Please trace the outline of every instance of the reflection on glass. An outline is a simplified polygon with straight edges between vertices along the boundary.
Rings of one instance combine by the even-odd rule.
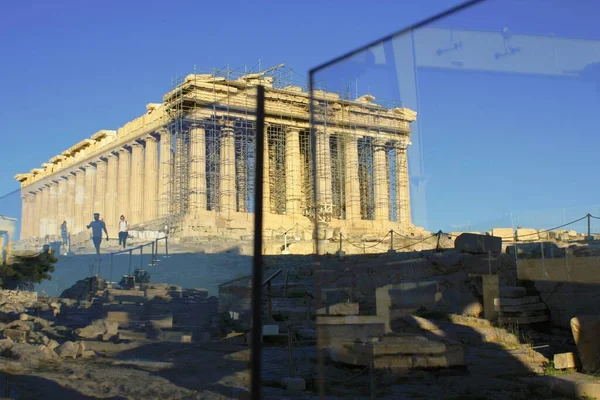
[[[594,142],[593,127],[597,125],[598,87],[594,72],[600,53],[597,28],[588,15],[598,6],[560,2],[491,1],[482,2],[417,28],[406,31],[311,71],[312,128],[315,150],[315,246],[319,254],[315,273],[319,384],[314,391],[341,398],[550,398],[553,391],[541,382],[560,383],[571,390],[586,381],[597,382],[593,372],[598,370],[598,304],[597,237],[599,215],[593,163]]]

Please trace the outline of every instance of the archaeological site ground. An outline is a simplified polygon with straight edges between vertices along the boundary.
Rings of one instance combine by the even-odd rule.
[[[536,7],[517,1],[473,1],[300,74],[286,64],[210,70],[189,69],[122,126],[100,126],[49,159],[32,160],[31,167],[14,176],[21,190],[0,200],[0,399],[356,399],[525,400],[600,399],[600,212],[594,159],[596,140],[600,47],[595,21],[567,22],[584,6]]]

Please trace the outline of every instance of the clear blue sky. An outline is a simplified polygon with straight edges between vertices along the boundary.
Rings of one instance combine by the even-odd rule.
[[[0,10],[0,94],[0,116],[2,171],[0,175],[0,195],[19,188],[12,175],[30,170],[100,129],[115,129],[144,112],[146,103],[158,102],[170,86],[173,75],[190,73],[195,65],[201,69],[260,64],[266,67],[283,62],[305,77],[309,69],[349,50],[397,30],[460,2],[449,0],[394,0],[366,2],[357,0],[218,2],[180,1],[106,1],[94,3],[70,0],[52,2],[38,1],[4,3]],[[594,82],[578,82],[547,78],[455,73],[429,70],[420,72],[420,103],[419,116],[424,142],[428,219],[424,223],[430,230],[475,227],[484,223],[511,224],[504,215],[514,210],[547,208],[584,207],[599,203],[595,180],[598,170],[593,156],[598,147],[597,126],[598,91]],[[580,0],[577,7],[564,7],[569,1],[545,0],[543,8],[527,6],[525,1],[508,2],[520,5],[482,18],[457,17],[446,22],[463,28],[500,30],[506,23],[518,33],[553,33],[570,37],[590,38],[598,33],[594,19],[599,13],[596,1]],[[537,226],[555,222],[555,210],[533,220]],[[0,199],[0,213],[13,214],[14,205]]]

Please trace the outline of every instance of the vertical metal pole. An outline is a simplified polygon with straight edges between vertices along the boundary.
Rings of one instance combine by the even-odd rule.
[[[390,250],[391,252],[394,248],[394,231],[392,228],[390,231],[391,237]]]
[[[272,316],[272,283],[270,279],[267,284],[267,288],[268,304],[268,315],[270,319]]]
[[[143,268],[144,267],[143,260],[143,247],[145,246],[141,245],[140,248],[140,268]]]
[[[341,232],[340,231],[339,238],[339,251],[340,257],[341,257],[343,245],[343,236]]]
[[[152,242],[151,246],[151,262],[150,260],[151,265],[154,265],[155,261],[155,242]]]
[[[168,257],[169,253],[168,255],[168,237],[165,236],[164,241],[165,239],[165,257]]]
[[[371,362],[369,366],[370,388],[370,399],[373,400],[377,399],[377,378],[375,369],[374,364],[374,362]]]
[[[589,212],[587,215],[587,232],[588,240],[591,236],[590,223],[591,219],[591,215]]]
[[[295,377],[294,354],[293,339],[292,334],[293,336],[292,324],[288,321],[287,325],[288,331],[288,346],[289,368],[289,376],[293,378],[294,377]]]
[[[128,271],[128,275],[131,275],[131,269],[132,259],[132,255],[133,249],[130,249],[129,252],[129,258]]]
[[[112,282],[112,278],[113,264],[113,253],[111,253],[110,256],[110,261],[109,278],[109,282]]]
[[[289,276],[289,269],[286,270],[285,281],[283,295],[283,297],[287,297],[288,278]]]
[[[252,323],[251,372],[251,394],[253,400],[261,400],[261,364],[262,342],[262,288],[263,272],[262,261],[263,200],[263,175],[264,153],[264,125],[265,109],[264,104],[265,100],[264,87],[261,85],[257,85],[257,93],[255,159],[256,160],[255,177],[255,216],[254,248],[252,286]]]

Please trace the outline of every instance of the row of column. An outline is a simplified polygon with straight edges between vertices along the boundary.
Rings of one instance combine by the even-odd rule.
[[[390,195],[388,163],[390,159],[388,155],[391,148],[395,150],[395,180],[396,221],[405,226],[412,226],[410,206],[410,189],[407,156],[407,145],[402,142],[393,142],[393,147],[388,144],[389,140],[376,138],[373,142],[373,181],[374,203],[374,221],[390,221]],[[344,137],[345,199],[345,210],[346,220],[361,220],[361,201],[358,169],[359,165],[358,146],[358,137],[351,135]],[[317,180],[318,201],[320,206],[326,206],[332,204],[332,174],[330,140],[330,134],[326,131],[319,131],[316,138],[316,148],[317,164],[316,168]]]
[[[163,183],[169,182],[171,177],[170,152],[171,135],[167,130],[160,132],[160,140],[163,144],[162,160],[159,160],[159,147],[157,138],[151,135],[118,150],[49,181],[33,192],[25,193],[22,199],[22,220],[21,237],[59,237],[61,233],[61,225],[65,220],[69,234],[76,234],[85,230],[85,226],[92,221],[94,213],[99,213],[109,229],[109,234],[115,235],[120,215],[125,215],[131,225],[156,219],[169,213],[166,207],[159,207],[168,197],[168,185]]]
[[[149,135],[144,138],[46,183],[34,192],[26,193],[23,198],[22,237],[60,235],[60,225],[65,220],[70,233],[80,233],[92,219],[95,212],[99,212],[110,230],[116,229],[120,215],[125,215],[131,224],[150,221],[169,214],[169,198],[174,192],[172,138],[168,130],[161,130],[160,143],[155,136]],[[234,124],[223,123],[220,130],[218,209],[220,213],[228,215],[244,206],[237,192],[241,188],[239,173],[236,168]],[[274,182],[275,185],[285,185],[285,214],[290,215],[302,215],[302,168],[306,168],[302,161],[300,147],[300,128],[285,126],[285,182]],[[198,213],[207,209],[206,133],[202,124],[190,126],[189,204],[191,213]],[[343,137],[345,212],[347,220],[361,220],[361,203],[359,173],[358,137],[351,135]],[[388,163],[389,141],[375,139],[373,143],[373,172],[374,220],[390,221],[390,195]],[[332,165],[329,132],[322,130],[317,133],[316,150],[317,161],[316,170],[319,205],[327,206],[332,204]],[[411,225],[407,153],[405,146],[398,141],[395,145],[396,208],[397,220],[401,225]],[[265,154],[263,167],[263,212],[271,212],[269,140],[265,130]]]

